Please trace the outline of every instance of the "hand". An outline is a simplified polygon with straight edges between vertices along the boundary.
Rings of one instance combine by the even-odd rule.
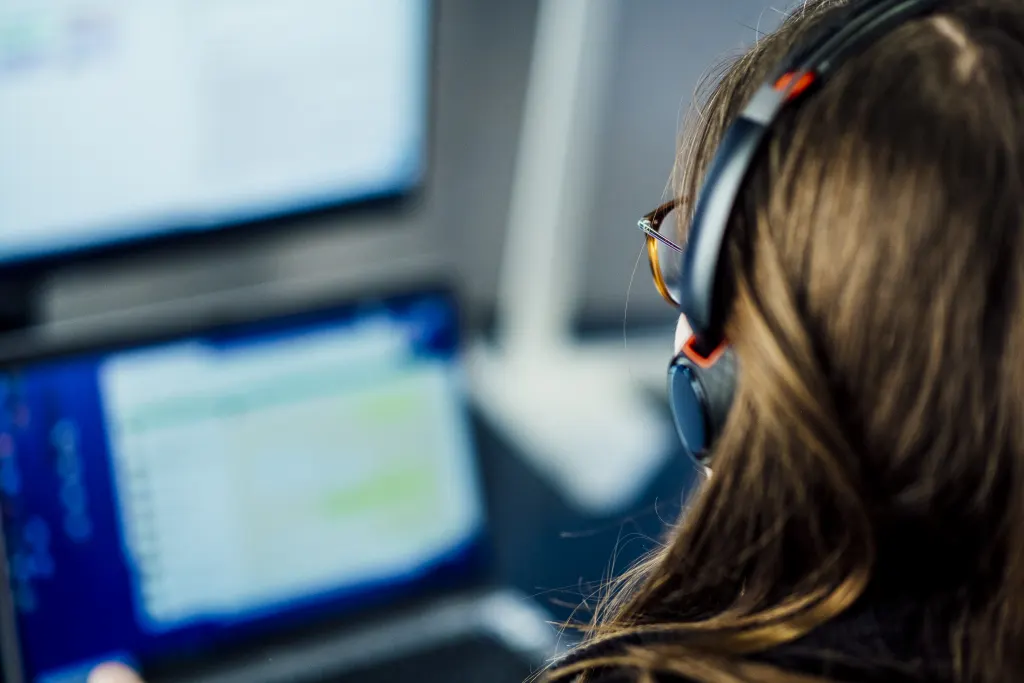
[[[88,683],[143,683],[142,679],[131,668],[119,663],[107,663],[96,667],[90,674],[88,678]]]

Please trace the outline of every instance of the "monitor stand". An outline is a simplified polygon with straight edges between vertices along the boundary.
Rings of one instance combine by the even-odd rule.
[[[0,336],[26,331],[38,325],[42,317],[42,280],[38,276],[28,275],[0,279]]]
[[[670,422],[632,374],[629,355],[578,342],[573,335],[573,314],[587,267],[577,259],[588,236],[582,209],[588,205],[587,193],[593,186],[594,150],[600,132],[597,114],[602,108],[610,32],[616,24],[615,3],[586,0],[541,0],[499,283],[496,343],[479,343],[470,354],[471,385],[477,402],[488,421],[511,442],[540,475],[553,482],[568,503],[593,515],[616,514],[633,503],[677,447]],[[672,339],[664,340],[666,358]]]

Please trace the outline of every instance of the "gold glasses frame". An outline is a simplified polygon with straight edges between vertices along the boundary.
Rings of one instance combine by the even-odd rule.
[[[646,244],[649,264],[656,289],[663,298],[675,308],[680,304],[671,293],[663,277],[660,266],[660,258],[658,252],[658,243],[664,245],[681,254],[685,249],[659,232],[666,217],[680,206],[679,200],[673,200],[663,204],[641,218],[638,222],[638,228],[646,235]]]

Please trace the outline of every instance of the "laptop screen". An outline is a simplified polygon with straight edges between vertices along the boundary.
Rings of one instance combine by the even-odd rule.
[[[222,329],[207,334],[131,348],[46,359],[5,374],[0,387],[0,491],[14,607],[24,680],[48,683],[82,680],[97,661],[120,660],[137,666],[293,628],[468,580],[481,567],[485,518],[458,364],[456,313],[447,296],[425,294]]]

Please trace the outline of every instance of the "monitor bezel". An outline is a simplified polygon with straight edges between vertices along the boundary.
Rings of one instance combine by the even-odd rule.
[[[344,223],[355,223],[362,217],[409,217],[417,211],[430,190],[436,167],[435,150],[438,68],[439,9],[437,0],[422,0],[425,4],[425,58],[422,70],[423,81],[422,108],[423,121],[418,175],[409,186],[384,189],[379,192],[306,207],[297,207],[286,211],[196,228],[188,226],[172,227],[152,233],[76,245],[61,249],[34,252],[8,259],[0,259],[0,279],[37,278],[62,269],[93,264],[108,266],[119,260],[171,253],[184,258],[200,250],[223,250],[242,246],[261,237],[293,230],[316,230],[345,229]]]
[[[85,339],[80,335],[46,342],[25,339],[0,345],[0,373],[12,372],[29,365],[85,355],[115,353],[226,332],[254,325],[270,325],[283,330],[291,321],[300,326],[336,312],[349,315],[358,308],[386,305],[399,300],[442,297],[450,304],[455,315],[457,357],[465,359],[466,322],[458,290],[450,283],[438,280],[417,286],[379,287],[374,291],[337,297],[307,305],[267,311],[252,310],[224,314],[215,319],[180,319],[165,325],[126,331],[106,331]],[[385,619],[449,597],[477,592],[495,585],[496,560],[492,500],[475,424],[471,424],[470,436],[478,489],[482,497],[483,526],[473,549],[473,558],[466,572],[457,580],[446,578],[441,583],[402,588],[394,595],[334,614],[323,613],[306,620],[296,620],[282,627],[259,628],[257,632],[189,654],[182,660],[155,661],[157,678],[174,677],[186,672],[220,667],[227,661],[239,660],[255,649],[278,646],[324,632],[349,629],[368,618]],[[5,571],[0,582],[0,668],[5,683],[29,683],[26,677],[16,609],[9,575]],[[9,566],[4,525],[0,523],[0,550],[5,568]],[[473,423],[474,411],[469,392],[465,396],[467,418]]]

